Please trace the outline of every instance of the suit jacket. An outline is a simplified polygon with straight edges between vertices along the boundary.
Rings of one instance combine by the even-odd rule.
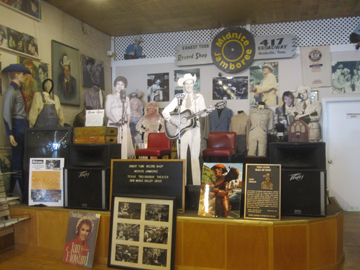
[[[209,114],[210,126],[210,132],[228,132],[230,127],[231,119],[231,118],[233,114],[232,110],[231,110],[227,108],[223,108],[219,117],[219,113],[218,109],[217,109]]]
[[[76,101],[76,97],[78,96],[77,85],[76,79],[72,76],[70,75],[69,83],[69,87],[67,95],[65,92],[66,87],[65,84],[65,79],[63,74],[59,76],[59,78],[57,90],[58,90],[56,94],[57,94],[61,102],[72,102]]]

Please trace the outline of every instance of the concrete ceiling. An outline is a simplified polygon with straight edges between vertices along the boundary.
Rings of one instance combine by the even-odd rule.
[[[360,16],[360,0],[243,0],[45,0],[50,4],[70,15],[110,36],[121,36],[145,34],[210,29],[223,27],[240,26],[248,24],[263,24],[280,22],[298,21]]]

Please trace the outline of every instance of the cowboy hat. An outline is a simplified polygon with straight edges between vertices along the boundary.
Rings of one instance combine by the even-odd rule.
[[[134,36],[134,41],[144,42],[144,40],[140,37],[142,36],[136,36],[135,38]]]
[[[2,72],[23,72],[27,74],[30,74],[31,76],[31,71],[22,64],[10,64],[10,65],[2,70]]]
[[[274,69],[271,65],[267,64],[265,64],[261,66],[262,69],[267,68],[271,70],[272,73],[274,71]]]
[[[270,173],[265,173],[267,174],[263,175],[263,178],[267,178],[270,177],[271,178],[272,177]]]
[[[299,94],[301,90],[305,90],[308,94],[311,92],[311,88],[309,86],[305,86],[302,85],[298,86],[298,87],[296,91],[296,96],[298,96],[298,94]]]
[[[197,78],[196,79],[196,75],[195,73],[193,77],[190,73],[188,73],[183,76],[185,77],[180,78],[178,81],[178,86],[183,86],[184,82],[188,80],[193,80],[194,84],[195,83]]]

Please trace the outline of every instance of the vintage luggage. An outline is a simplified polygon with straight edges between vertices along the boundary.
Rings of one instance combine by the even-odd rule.
[[[73,143],[78,144],[115,144],[117,143],[117,139],[118,129],[115,127],[108,127],[103,126],[99,127],[75,127],[74,130],[74,134]]]

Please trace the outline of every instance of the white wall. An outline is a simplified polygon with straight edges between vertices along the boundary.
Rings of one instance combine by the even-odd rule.
[[[146,95],[147,94],[147,74],[169,72],[170,80],[170,89],[174,89],[174,70],[190,68],[200,68],[201,84],[200,94],[203,94],[207,106],[217,103],[212,98],[212,77],[218,77],[219,71],[225,76],[249,76],[249,68],[241,73],[231,74],[227,74],[218,69],[214,64],[208,65],[184,67],[175,66],[175,57],[167,58],[130,60],[122,61],[112,61],[112,66],[113,70],[112,74],[113,80],[120,75],[125,76],[128,80],[128,92],[137,89],[141,91]],[[279,61],[279,85],[280,89],[279,97],[281,98],[283,92],[290,90],[294,90],[300,85],[302,85],[302,74],[300,52],[298,47],[296,54],[291,59],[275,59],[267,61]],[[360,61],[360,52],[355,49],[355,45],[331,45],[332,61]],[[243,110],[247,115],[250,107],[249,100],[227,100],[227,107],[232,109],[234,114],[239,110]],[[329,87],[318,88],[320,101],[324,98],[345,96],[342,94],[332,94],[330,86]],[[165,102],[158,102],[160,108],[164,107],[169,103]],[[174,96],[174,91],[170,91],[170,101]],[[360,97],[360,94],[348,94],[354,97]],[[146,101],[146,96],[142,100]],[[271,106],[274,110],[276,106]]]
[[[107,57],[106,52],[111,49],[111,37],[87,25],[83,25],[80,21],[66,14],[48,3],[41,1],[42,19],[41,21],[34,20],[0,4],[0,24],[20,32],[28,34],[37,38],[39,50],[39,61],[51,64],[51,40],[55,40],[74,48],[79,49],[79,53],[87,55],[104,62],[105,80],[105,86],[106,94],[111,93],[111,59]],[[81,88],[80,98],[81,96],[80,107],[68,106],[63,106],[65,119],[66,123],[72,124],[75,115],[81,111],[83,107],[83,99],[86,88]],[[18,53],[0,49],[2,68],[17,62]],[[2,117],[3,96],[1,94],[0,99],[0,147],[9,145],[8,139],[5,132]],[[8,77],[3,75],[3,91],[4,93],[9,83]]]

